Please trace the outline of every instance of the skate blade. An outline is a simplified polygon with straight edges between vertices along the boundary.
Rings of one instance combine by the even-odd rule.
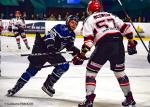
[[[53,94],[48,91],[44,86],[42,86],[42,90],[51,97],[53,97]]]
[[[128,106],[122,106],[125,107],[136,107],[136,105],[130,105]]]
[[[7,93],[6,95],[7,97],[11,97],[15,94],[11,94]]]

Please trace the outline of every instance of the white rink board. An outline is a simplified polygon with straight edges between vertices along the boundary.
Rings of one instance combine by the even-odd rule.
[[[35,20],[37,21],[31,20],[25,20],[26,24],[38,22],[45,22],[45,33],[47,33],[54,25],[59,24],[65,24],[65,21],[47,21]],[[143,33],[140,33],[140,35],[146,37],[150,38],[150,32],[149,27],[150,29],[150,23],[133,23],[136,29],[138,26],[143,30]],[[81,31],[82,25],[83,25],[81,21],[80,21],[78,25],[76,31],[75,29],[76,35],[81,35]],[[4,29],[6,30],[8,26],[9,22],[9,20],[3,20]],[[132,30],[134,34],[135,37],[137,35],[134,29],[132,27]],[[128,24],[130,24],[129,22]]]

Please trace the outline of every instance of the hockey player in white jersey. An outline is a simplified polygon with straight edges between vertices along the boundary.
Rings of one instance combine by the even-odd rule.
[[[20,38],[20,36],[19,38],[20,35],[23,40],[25,44],[27,49],[30,49],[29,45],[28,44],[28,43],[24,29],[25,29],[25,23],[24,19],[21,18],[21,12],[20,11],[16,11],[15,14],[16,17],[11,19],[9,23],[8,30],[13,32],[15,37],[16,37],[16,41],[18,46],[18,49],[21,49]]]
[[[78,105],[78,107],[93,107],[93,102],[95,98],[96,94],[94,93],[96,86],[96,79],[97,74],[104,64],[108,61],[110,62],[110,68],[113,72],[119,83],[120,87],[124,93],[125,99],[122,103],[123,106],[135,105],[136,103],[134,100],[130,87],[130,83],[128,77],[124,72],[125,68],[124,64],[125,60],[125,54],[123,42],[123,37],[122,35],[126,36],[128,40],[128,54],[130,55],[135,54],[137,53],[136,48],[137,43],[133,38],[133,34],[130,29],[130,25],[129,25],[125,23],[120,19],[118,17],[106,12],[101,12],[101,6],[99,1],[97,0],[93,0],[89,2],[87,9],[88,14],[90,15],[86,20],[84,23],[83,28],[84,44],[82,45],[81,52],[78,54],[73,58],[73,63],[76,65],[81,65],[86,57],[85,55],[87,51],[90,51],[91,47],[95,44],[95,48],[88,62],[86,69],[86,84],[85,82],[86,90],[86,100]]]

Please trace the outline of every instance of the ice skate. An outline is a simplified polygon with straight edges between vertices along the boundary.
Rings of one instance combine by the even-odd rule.
[[[42,90],[51,97],[53,97],[53,94],[55,94],[55,89],[53,89],[53,86],[49,85],[46,83],[44,83],[43,87],[42,85]]]
[[[26,47],[29,51],[30,49],[29,45],[26,45]]]
[[[96,95],[95,94],[92,94],[87,96],[86,97],[85,101],[81,102],[83,103],[78,104],[78,107],[93,107],[93,102]]]
[[[18,49],[21,49],[21,45],[19,43],[18,45]]]
[[[15,86],[13,86],[15,87],[9,90],[8,91],[6,95],[6,96],[10,97],[17,93],[24,85],[26,82],[20,79],[19,79]]]
[[[50,96],[52,97],[54,93],[55,95],[55,89],[53,88],[54,82],[55,84],[54,80],[55,80],[52,75],[48,75],[48,76],[42,87],[42,90]]]
[[[125,107],[129,107],[130,105],[135,107],[136,102],[134,100],[131,92],[130,91],[126,97],[126,99],[122,102],[122,106]]]

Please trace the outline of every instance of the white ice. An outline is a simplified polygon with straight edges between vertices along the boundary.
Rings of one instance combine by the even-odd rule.
[[[19,55],[23,53],[31,53],[25,47],[22,42],[22,49],[18,51],[15,38],[11,37],[1,37],[2,52],[1,53],[1,67],[2,75],[0,78],[0,107],[77,107],[78,103],[84,100],[85,96],[85,73],[86,69],[85,69],[87,61],[85,61],[83,65],[76,66],[71,64],[69,71],[64,74],[60,80],[56,83],[54,87],[56,90],[56,94],[52,97],[50,97],[41,90],[41,88],[48,74],[52,73],[53,67],[45,68],[38,72],[37,75],[30,80],[14,97],[6,97],[7,90],[12,88],[15,84],[17,80],[26,69],[28,67],[28,63],[27,57],[20,57]],[[138,54],[130,56],[126,53],[126,68],[125,72],[129,77],[133,94],[137,103],[137,107],[150,107],[150,65],[146,60],[147,54],[143,46],[139,40],[137,50],[138,50]],[[121,107],[121,103],[124,99],[123,94],[113,73],[109,68],[109,62],[107,62],[99,72],[97,78],[97,85],[95,93],[96,93],[96,98],[94,103],[94,107]],[[82,43],[83,43],[83,39],[76,39],[75,45],[80,48]],[[30,47],[33,47],[34,38],[28,38]],[[64,55],[67,60],[71,60],[72,56],[67,54],[68,55]],[[126,48],[126,40],[124,40],[125,46]],[[144,43],[148,46],[148,41]],[[89,52],[87,56],[91,55]]]

